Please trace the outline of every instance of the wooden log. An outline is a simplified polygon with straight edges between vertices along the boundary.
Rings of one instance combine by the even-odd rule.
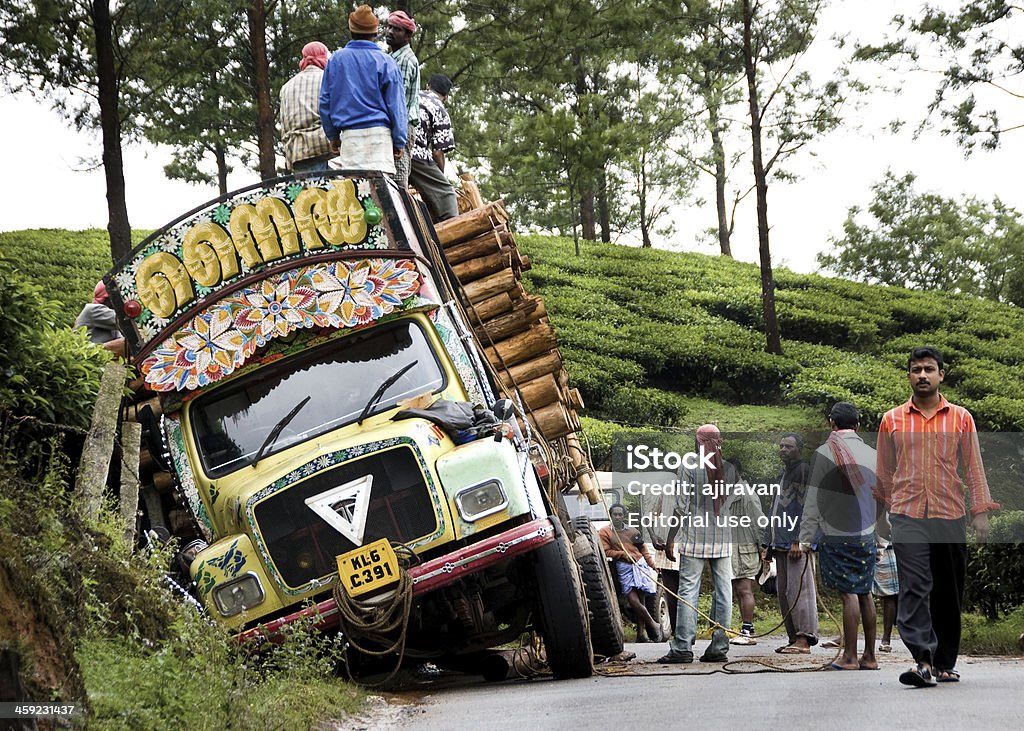
[[[129,421],[137,422],[139,413],[144,407],[149,406],[152,411],[154,417],[160,416],[163,412],[159,395],[146,400],[128,405],[125,410],[125,419]]]
[[[85,523],[93,523],[97,518],[100,510],[116,434],[118,414],[126,381],[126,369],[119,361],[109,362],[105,367],[93,413],[91,426],[87,435],[76,477],[75,489],[80,513]]]
[[[139,471],[140,477],[148,475],[156,468],[156,461],[147,444],[143,442],[140,449],[140,458]]]
[[[529,271],[532,266],[529,256],[524,254],[518,253],[517,249],[518,261],[518,267],[520,271]]]
[[[125,543],[130,552],[135,543],[136,520],[138,511],[140,454],[142,427],[139,423],[125,421],[122,425],[122,438],[121,442],[123,458],[121,474],[120,495],[120,512],[123,523],[123,532]]]
[[[557,382],[552,374],[546,374],[536,379],[519,385],[519,389],[523,400],[529,408],[535,410],[545,406],[555,401],[560,401],[560,392]]]
[[[560,369],[556,374],[556,378],[563,389],[568,389],[569,375],[564,369]]]
[[[509,268],[465,285],[464,290],[467,297],[474,304],[515,288],[517,284],[514,272]]]
[[[524,332],[502,341],[492,348],[485,348],[490,362],[497,368],[504,366],[508,367],[531,360],[536,356],[554,350],[557,346],[557,340],[554,331],[549,325],[539,324]]]
[[[462,182],[462,189],[472,204],[474,208],[480,208],[484,206],[484,202],[474,178],[471,173],[462,173],[459,177]]]
[[[508,268],[511,266],[511,254],[507,252],[500,252],[469,260],[453,266],[453,271],[460,282],[464,285]]]
[[[581,410],[585,409],[585,404],[581,393],[577,388],[567,389],[567,402],[574,410]]]
[[[547,319],[548,315],[542,296],[531,296],[528,298],[536,304],[535,314],[538,319]]]
[[[452,245],[444,250],[445,255],[450,264],[454,265],[477,257],[499,252],[504,245],[502,239],[497,230],[492,230],[464,242]]]
[[[495,296],[475,303],[469,313],[470,322],[474,324],[484,323],[496,317],[501,314],[512,310],[514,306],[514,301],[508,292],[503,292]]]
[[[530,298],[526,298],[513,305],[511,312],[504,313],[485,322],[483,326],[476,328],[484,342],[496,342],[507,338],[524,331],[535,324],[537,320],[535,313],[536,305]]]
[[[153,473],[151,478],[153,484],[160,493],[168,493],[174,490],[174,481],[172,476],[169,472],[163,471],[158,471]]]
[[[600,489],[595,476],[592,472],[592,468],[575,432],[566,436],[566,452],[576,471],[577,477],[576,482],[579,487],[581,494],[586,496],[591,504],[599,504],[602,499]]]
[[[503,384],[509,387],[529,381],[548,373],[555,373],[563,368],[561,356],[556,350],[505,370],[498,367],[498,375]]]
[[[543,434],[546,439],[550,440],[558,438],[572,432],[567,413],[561,403],[556,401],[544,407],[531,411],[527,416],[533,426]]]
[[[501,201],[494,201],[484,206],[439,223],[434,226],[438,236],[438,240],[444,247],[457,243],[465,241],[493,229],[498,225],[508,220]]]

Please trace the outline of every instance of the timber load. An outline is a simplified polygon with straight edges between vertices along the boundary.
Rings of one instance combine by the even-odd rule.
[[[588,455],[582,448],[577,433],[581,428],[579,413],[585,406],[580,391],[569,386],[569,378],[542,298],[528,293],[521,283],[522,273],[530,269],[529,257],[519,250],[509,223],[509,217],[502,200],[484,203],[471,176],[464,174],[459,195],[460,216],[435,224],[437,236],[446,257],[463,290],[468,319],[496,376],[499,387],[522,406],[531,430],[540,434],[552,452],[550,463],[556,474],[556,486],[567,492],[574,484],[594,505],[602,500]],[[513,397],[517,390],[522,400]]]

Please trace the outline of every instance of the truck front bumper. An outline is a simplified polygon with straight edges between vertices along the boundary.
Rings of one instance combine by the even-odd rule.
[[[447,554],[409,568],[408,573],[413,580],[413,597],[438,589],[507,559],[527,553],[554,541],[556,537],[556,528],[551,518],[539,518]],[[323,631],[339,626],[339,610],[335,599],[331,597],[312,606],[242,632],[238,636],[239,641],[244,642],[257,639],[275,642],[281,640],[280,630],[291,623],[308,618],[314,618],[314,627]]]

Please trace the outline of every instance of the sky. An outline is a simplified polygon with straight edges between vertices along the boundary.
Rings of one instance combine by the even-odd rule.
[[[918,188],[953,197],[970,194],[987,200],[997,195],[1007,204],[1024,212],[1024,188],[1012,177],[1024,150],[1024,130],[1004,136],[1002,146],[995,152],[977,151],[968,158],[952,139],[929,131],[914,140],[910,123],[900,134],[889,133],[885,127],[896,115],[915,122],[923,117],[939,77],[925,73],[901,77],[866,67],[859,72],[866,80],[900,86],[899,94],[871,93],[858,110],[850,109],[846,125],[800,153],[791,166],[800,177],[796,183],[771,185],[768,196],[773,264],[802,272],[817,271],[816,254],[831,247],[830,237],[839,236],[849,206],[865,206],[871,199],[870,185],[879,181],[888,167],[899,176],[910,171],[918,176]],[[0,116],[8,144],[3,154],[8,172],[0,181],[0,231],[34,228],[106,228],[105,181],[101,169],[83,170],[82,157],[100,157],[99,132],[78,133],[54,111],[31,97],[4,95],[0,97]],[[166,179],[161,168],[170,160],[169,150],[149,145],[127,145],[124,150],[128,213],[133,228],[157,228],[218,195],[215,186],[200,186]],[[892,16],[899,12],[911,14],[920,4],[906,0],[840,0],[823,14],[817,43],[804,61],[811,70],[829,70],[837,54],[828,37],[843,31],[862,41],[878,41]],[[672,212],[677,224],[677,233],[659,247],[717,253],[716,243],[696,244],[699,232],[715,225],[713,182],[703,177],[698,192],[706,201],[702,206],[680,205]],[[732,248],[737,259],[756,262],[758,256],[753,194],[740,207]],[[243,171],[228,178],[231,190],[257,182],[255,173]],[[955,6],[958,2],[940,0],[940,5]]]

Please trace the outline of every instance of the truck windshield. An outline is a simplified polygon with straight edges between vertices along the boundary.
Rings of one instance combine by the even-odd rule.
[[[225,386],[197,398],[189,409],[190,419],[205,473],[211,477],[220,477],[252,464],[271,431],[299,402],[311,397],[264,450],[264,457],[356,421],[383,382],[414,360],[417,367],[409,368],[381,392],[368,415],[392,408],[400,401],[425,392],[436,393],[445,387],[445,376],[421,326],[413,320],[402,320],[343,338],[254,371]]]

